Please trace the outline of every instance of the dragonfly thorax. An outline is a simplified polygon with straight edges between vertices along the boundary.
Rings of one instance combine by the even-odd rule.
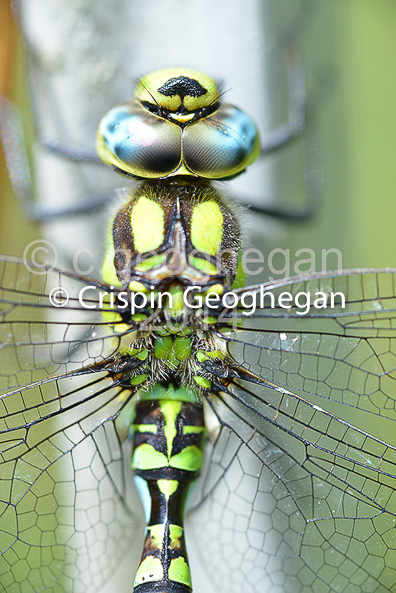
[[[166,288],[178,281],[183,287],[196,286],[205,291],[214,286],[228,288],[243,283],[242,273],[238,268],[238,256],[241,243],[239,226],[236,215],[222,200],[218,192],[208,185],[186,182],[182,184],[147,182],[139,187],[115,214],[108,233],[107,249],[102,270],[104,280],[116,286],[146,292],[159,287]]]
[[[194,401],[199,401],[203,390],[212,389],[213,372],[208,372],[207,365],[216,365],[220,376],[225,377],[233,366],[227,352],[226,340],[219,337],[215,340],[213,335],[203,323],[193,328],[189,320],[183,325],[172,327],[161,319],[157,326],[154,321],[147,327],[143,322],[141,330],[136,333],[132,342],[122,351],[109,370],[118,382],[122,374],[122,383],[133,387],[137,386],[144,391],[151,390],[160,383],[184,387]]]

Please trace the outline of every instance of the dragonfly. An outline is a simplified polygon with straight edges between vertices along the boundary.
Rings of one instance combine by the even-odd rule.
[[[0,257],[1,371],[4,387],[1,397],[1,537],[0,582],[3,591],[99,591],[129,551],[145,515],[146,532],[140,565],[128,584],[137,593],[160,591],[190,593],[192,584],[186,548],[194,541],[204,568],[220,591],[246,591],[254,593],[345,591],[396,591],[396,451],[394,439],[396,358],[395,353],[395,270],[360,270],[320,273],[246,286],[240,216],[237,209],[211,182],[240,175],[263,152],[253,120],[239,108],[224,102],[213,79],[184,67],[155,71],[138,82],[134,100],[111,109],[100,124],[96,144],[100,158],[124,174],[143,179],[137,190],[128,191],[110,220],[100,280],[6,256]]]

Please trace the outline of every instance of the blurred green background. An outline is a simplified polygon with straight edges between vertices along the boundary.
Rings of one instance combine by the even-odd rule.
[[[319,97],[318,104],[314,105],[314,119],[312,126],[319,140],[324,178],[321,208],[315,221],[306,225],[287,225],[290,244],[296,249],[309,246],[315,249],[338,247],[342,252],[344,268],[361,267],[387,267],[396,265],[395,225],[396,221],[396,117],[395,113],[396,71],[394,64],[396,53],[396,3],[392,0],[377,2],[370,0],[326,0],[315,5],[316,13],[302,36],[308,80],[308,107],[314,74],[319,81],[322,71],[323,86],[311,92]]]
[[[340,14],[340,57],[342,80],[341,88],[343,109],[342,113],[345,142],[345,147],[340,147],[345,153],[346,217],[350,224],[351,236],[345,231],[351,250],[351,265],[382,266],[396,266],[395,216],[396,212],[396,116],[395,112],[396,76],[394,61],[396,54],[396,3],[391,0],[386,0],[379,3],[368,0],[348,0]]]

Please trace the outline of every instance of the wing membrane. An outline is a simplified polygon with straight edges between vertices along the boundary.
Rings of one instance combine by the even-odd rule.
[[[98,312],[82,308],[76,296],[79,290],[93,282],[58,270],[30,268],[30,273],[21,260],[2,258],[0,262],[1,366],[0,435],[1,490],[0,499],[1,527],[0,590],[10,592],[15,590],[57,592],[97,591],[116,570],[125,552],[136,539],[140,524],[140,506],[130,478],[129,455],[123,443],[123,414],[130,415],[127,404],[132,390],[126,393],[104,372],[102,362],[111,361],[119,346],[120,338]],[[49,294],[54,287],[63,287],[71,297],[66,308],[55,309],[49,301]],[[93,298],[90,304],[99,305]]]
[[[129,455],[124,452],[116,422],[127,398],[105,375],[86,384],[85,376],[60,379],[11,394],[2,402],[8,413],[2,416],[0,439],[2,526],[0,536],[3,553],[0,560],[0,579],[7,592],[20,585],[26,590],[59,592],[64,591],[95,591],[115,572],[122,557],[136,536],[140,523],[135,512],[141,510],[130,480]],[[48,396],[44,398],[43,387],[49,387]],[[31,570],[31,564],[38,566],[36,570]]]
[[[396,448],[373,437],[290,393],[257,385],[247,386],[245,382],[236,382],[213,400],[212,405],[221,427],[211,453],[209,468],[202,486],[202,502],[191,518],[195,536],[201,543],[201,554],[218,585],[230,591],[247,591],[296,592],[349,591],[359,593],[363,582],[377,592],[395,591],[396,573],[393,556],[396,546],[394,531],[396,520]]]
[[[298,316],[295,305],[287,314],[281,309],[260,309],[251,317],[243,319],[241,328],[229,340],[229,353],[244,367],[278,385],[295,390],[302,395],[307,394],[337,401],[352,407],[390,418],[395,420],[396,366],[396,292],[395,271],[376,273],[371,272],[342,275],[326,274],[312,280],[285,282],[274,290],[277,295],[286,290],[293,294],[304,292],[311,295],[317,292],[342,292],[345,296],[345,308],[311,310],[307,316]]]
[[[102,309],[98,297],[100,290],[110,289],[107,285],[56,269],[35,267],[34,265],[15,258],[7,258],[3,256],[0,260],[0,342],[2,362],[0,373],[0,386],[4,392],[14,387],[25,385],[105,360],[117,351],[120,345],[121,333],[116,335],[113,329],[101,314]],[[88,308],[82,307],[79,300],[81,290],[90,286],[94,286],[87,301]],[[66,294],[69,300],[65,306],[57,307],[51,301],[57,294],[59,299]],[[63,293],[53,293],[61,289]]]

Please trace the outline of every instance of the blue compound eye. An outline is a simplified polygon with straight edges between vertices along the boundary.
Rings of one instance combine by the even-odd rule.
[[[258,131],[252,119],[241,110],[231,105],[224,104],[217,111],[208,116],[185,128],[183,136],[183,158],[188,168],[198,176],[209,179],[220,179],[234,176],[240,173],[248,166],[254,162],[260,153],[260,145]]]
[[[144,178],[159,178],[169,176],[179,167],[181,160],[181,153],[182,131],[180,127],[169,121],[151,113],[137,101],[132,101],[112,108],[101,121],[97,135],[96,146],[98,154],[103,161],[132,176]]]

